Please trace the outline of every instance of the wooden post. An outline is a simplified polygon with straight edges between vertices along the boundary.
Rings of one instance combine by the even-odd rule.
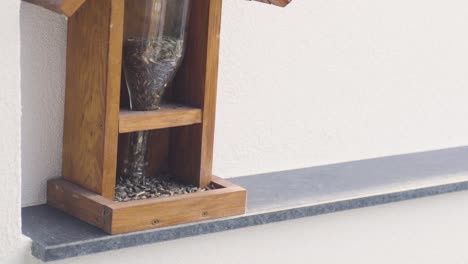
[[[69,18],[68,27],[67,66],[66,82],[62,177],[66,179],[100,195],[113,199],[114,193],[117,153],[118,121],[120,88],[123,21],[123,0],[88,0]]]

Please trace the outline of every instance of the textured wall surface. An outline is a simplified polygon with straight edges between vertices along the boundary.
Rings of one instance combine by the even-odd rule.
[[[0,185],[2,189],[0,192],[0,260],[7,256],[11,256],[15,250],[21,245],[20,212],[21,175],[20,158],[20,119],[21,111],[19,83],[20,85],[20,69],[19,58],[20,54],[19,45],[19,26],[18,22],[19,8],[19,3],[16,1],[0,1],[0,31],[4,40],[0,43],[0,79],[2,82],[0,90],[0,111],[1,115],[0,130]]]
[[[64,95],[66,51],[66,18],[44,9],[38,8],[32,5],[23,3],[21,7],[20,17],[21,33],[21,69],[22,77],[21,86],[23,115],[21,119],[22,131],[22,173],[24,180],[22,184],[22,205],[29,205],[45,202],[45,195],[47,179],[60,176],[61,171]]]
[[[215,149],[215,169],[217,174],[226,177],[324,164],[462,145],[468,145],[468,107],[466,103],[468,96],[468,54],[467,17],[468,2],[461,0],[411,0],[380,1],[362,0],[296,0],[286,9],[277,9],[242,1],[226,1],[223,19],[220,73]]]

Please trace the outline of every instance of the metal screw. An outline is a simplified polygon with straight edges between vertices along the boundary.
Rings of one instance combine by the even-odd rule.
[[[160,223],[161,222],[157,219],[153,219],[155,220],[152,220],[152,225],[156,225]]]
[[[204,211],[206,212],[202,212],[202,217],[207,217],[208,216],[208,212]]]

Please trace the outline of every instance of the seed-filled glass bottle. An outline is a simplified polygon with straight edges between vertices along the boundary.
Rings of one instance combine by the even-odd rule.
[[[129,96],[130,109],[136,111],[159,110],[165,90],[173,78],[183,59],[185,44],[185,38],[190,6],[190,0],[126,0],[125,7],[124,41],[123,46],[123,71]],[[149,131],[133,132],[129,136],[127,146],[121,148],[123,152],[118,171],[120,178],[140,182],[145,180],[148,165],[147,156],[147,144]]]
[[[158,109],[161,103],[162,97],[168,84],[174,76],[183,58],[185,37],[190,0],[126,0],[126,6],[124,38],[123,68],[130,98],[131,109],[139,111]]]

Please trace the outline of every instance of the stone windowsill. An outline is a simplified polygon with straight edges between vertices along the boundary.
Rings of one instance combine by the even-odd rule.
[[[96,228],[45,205],[27,207],[22,210],[23,233],[33,240],[32,254],[43,261],[50,261],[147,244],[264,224],[385,203],[468,189],[468,147],[456,148],[358,161],[266,174],[234,178],[230,180],[248,189],[248,210],[246,215],[151,230],[111,236]]]

